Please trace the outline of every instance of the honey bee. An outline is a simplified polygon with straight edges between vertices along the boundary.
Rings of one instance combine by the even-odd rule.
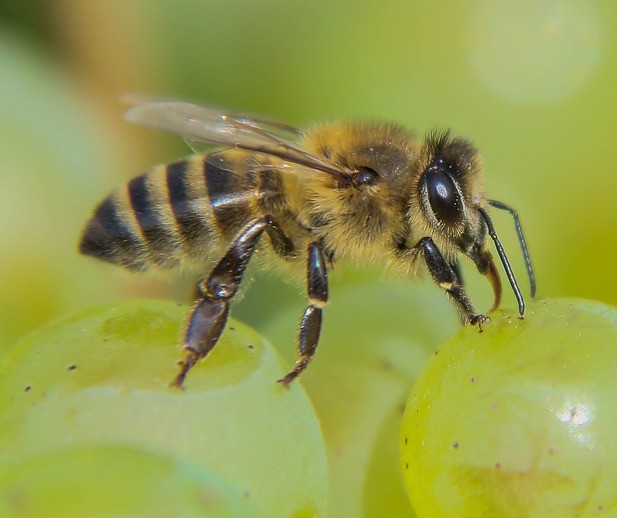
[[[449,131],[432,131],[421,142],[400,125],[381,123],[325,123],[303,131],[275,121],[229,113],[209,107],[176,101],[147,101],[132,106],[125,116],[130,122],[179,134],[186,139],[216,146],[211,152],[197,154],[170,164],[159,166],[133,179],[101,201],[81,236],[80,252],[133,270],[179,267],[190,259],[218,261],[197,287],[199,295],[188,320],[182,345],[184,357],[172,386],[182,387],[188,371],[214,348],[225,327],[231,302],[238,290],[249,261],[256,250],[272,261],[279,261],[306,271],[308,305],[300,321],[298,335],[298,358],[294,368],[279,381],[286,386],[304,371],[316,352],[322,325],[322,312],[328,301],[328,271],[337,263],[345,261],[367,262],[382,261],[388,266],[411,273],[423,262],[437,285],[444,290],[459,311],[463,323],[482,326],[489,318],[475,309],[462,284],[457,258],[465,255],[490,282],[495,297],[491,311],[500,306],[501,280],[488,247],[487,235],[493,241],[523,316],[525,308],[522,294],[487,211],[489,206],[508,211],[513,217],[534,297],[536,288],[533,270],[517,213],[510,206],[486,198],[483,189],[482,167],[479,153],[467,139],[452,136]]]

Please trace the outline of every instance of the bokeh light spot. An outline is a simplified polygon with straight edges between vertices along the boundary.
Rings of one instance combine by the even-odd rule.
[[[594,2],[578,0],[506,0],[499,2],[488,0],[479,0],[469,19],[469,57],[471,64],[479,79],[487,88],[500,97],[518,103],[534,104],[554,102],[567,98],[581,87],[589,77],[598,63],[602,52],[602,23]]]

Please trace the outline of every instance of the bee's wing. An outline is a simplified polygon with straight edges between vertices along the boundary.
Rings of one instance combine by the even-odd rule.
[[[216,106],[203,106],[173,99],[151,97],[138,94],[125,94],[120,98],[123,102],[132,106],[157,103],[178,104],[194,106],[201,109],[209,111],[220,116],[223,114],[229,117],[255,125],[280,137],[294,142],[303,132],[295,127],[276,120],[244,113],[231,112]]]
[[[125,118],[130,122],[153,128],[169,131],[180,135],[188,140],[244,149],[276,156],[282,160],[336,176],[344,180],[348,180],[352,172],[324,158],[307,151],[291,141],[280,136],[281,132],[298,136],[302,133],[299,130],[275,121],[228,114],[214,108],[177,101],[153,101],[135,105],[127,111]]]

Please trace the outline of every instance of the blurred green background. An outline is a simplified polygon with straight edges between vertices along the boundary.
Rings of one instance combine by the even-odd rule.
[[[176,289],[177,279],[144,280],[77,256],[74,245],[91,208],[113,187],[157,163],[169,161],[188,152],[181,139],[126,125],[119,95],[132,92],[179,97],[265,114],[299,125],[326,119],[371,118],[399,121],[422,133],[433,127],[448,127],[472,139],[484,155],[487,193],[519,209],[537,272],[540,296],[575,296],[617,303],[613,270],[617,239],[617,144],[617,7],[610,1],[555,0],[490,2],[486,0],[439,2],[268,1],[149,1],[3,0],[0,5],[0,152],[2,239],[0,262],[0,340],[4,347],[51,317],[111,298],[163,294]],[[493,216],[522,283],[526,283],[511,222],[505,214]],[[467,277],[476,300],[489,302],[483,281],[471,272]],[[242,306],[240,315],[256,322],[272,311],[260,311],[256,319]],[[267,283],[293,299],[298,289],[288,292],[276,280]],[[506,305],[514,302],[507,292]]]
[[[126,125],[119,97],[126,91],[188,99],[275,117],[297,125],[331,119],[385,119],[403,123],[421,134],[435,127],[448,127],[472,140],[484,155],[486,193],[515,207],[521,215],[536,271],[540,297],[581,297],[617,304],[614,270],[617,241],[617,5],[609,0],[474,0],[423,2],[412,1],[166,0],[37,0],[0,0],[0,214],[2,218],[0,268],[0,354],[26,332],[55,317],[106,301],[132,297],[167,297],[187,301],[191,292],[191,275],[161,277],[132,275],[76,255],[76,241],[92,208],[111,189],[157,163],[170,161],[190,152],[180,138]],[[338,297],[349,300],[350,317],[365,336],[385,328],[388,313],[405,315],[388,321],[387,333],[402,320],[413,333],[415,305],[430,315],[417,318],[441,328],[431,341],[431,348],[456,328],[456,318],[439,290],[405,280],[383,282],[380,268],[348,270],[341,268],[331,274],[333,308]],[[274,337],[282,325],[281,352],[293,359],[294,327],[306,302],[302,286],[289,286],[274,276],[256,274],[252,287],[233,315]],[[527,279],[510,218],[493,210],[495,224],[526,294]],[[488,308],[491,298],[487,282],[467,267],[465,278],[478,308]],[[337,328],[327,312],[323,349]],[[404,402],[410,382],[409,371],[397,392]],[[505,291],[504,306],[514,305],[512,294]],[[408,292],[409,307],[398,295]],[[305,376],[309,390],[314,375]],[[390,409],[382,417],[392,419]]]

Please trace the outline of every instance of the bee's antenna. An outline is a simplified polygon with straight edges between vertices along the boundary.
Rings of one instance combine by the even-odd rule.
[[[513,208],[501,202],[494,200],[488,200],[489,205],[495,208],[509,212],[513,218],[517,235],[523,255],[524,260],[530,283],[531,297],[534,298],[536,294],[536,281],[530,257],[529,252],[520,222],[518,214]]]
[[[504,250],[498,238],[491,220],[487,212],[481,206],[476,206],[477,209],[486,223],[490,237],[492,238],[496,247],[498,254],[506,272],[507,277],[516,297],[518,303],[519,313],[522,317],[524,315],[525,307],[525,303],[511,267]]]

